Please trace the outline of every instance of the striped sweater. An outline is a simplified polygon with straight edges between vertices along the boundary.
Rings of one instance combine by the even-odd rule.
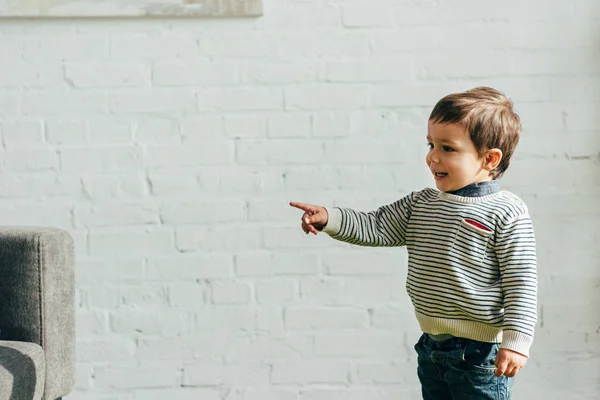
[[[408,273],[406,288],[415,309],[417,319],[423,332],[435,335],[446,334],[486,342],[501,343],[501,348],[506,348],[528,356],[537,319],[537,282],[535,241],[533,229],[526,205],[514,194],[504,191],[477,197],[464,197],[429,189],[413,193],[395,202],[368,213],[338,207],[328,209],[329,219],[323,231],[335,239],[361,246],[406,246],[408,251]]]

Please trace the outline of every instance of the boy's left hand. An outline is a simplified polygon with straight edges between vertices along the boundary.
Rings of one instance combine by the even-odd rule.
[[[519,371],[527,362],[527,357],[517,352],[507,349],[502,348],[498,350],[495,362],[496,370],[494,375],[498,377],[504,375],[508,377],[514,377]]]

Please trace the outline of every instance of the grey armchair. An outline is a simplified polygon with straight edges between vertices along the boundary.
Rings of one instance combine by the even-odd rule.
[[[72,390],[75,378],[75,294],[74,269],[75,261],[73,240],[68,232],[51,228],[16,228],[0,227],[0,400],[53,400],[62,398]]]

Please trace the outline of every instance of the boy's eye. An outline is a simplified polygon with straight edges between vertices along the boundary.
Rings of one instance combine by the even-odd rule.
[[[428,144],[427,142],[427,146],[429,149],[433,149],[433,144],[429,142]]]
[[[454,149],[448,146],[443,146],[442,149],[447,152],[455,151],[454,150]]]

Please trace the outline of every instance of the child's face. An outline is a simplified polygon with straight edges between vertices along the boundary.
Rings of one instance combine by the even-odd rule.
[[[484,169],[485,157],[480,157],[465,128],[455,124],[437,124],[430,121],[428,125],[427,141],[430,149],[426,157],[426,162],[434,177],[438,189],[443,192],[454,191],[473,183],[487,181],[492,179],[488,170]]]

